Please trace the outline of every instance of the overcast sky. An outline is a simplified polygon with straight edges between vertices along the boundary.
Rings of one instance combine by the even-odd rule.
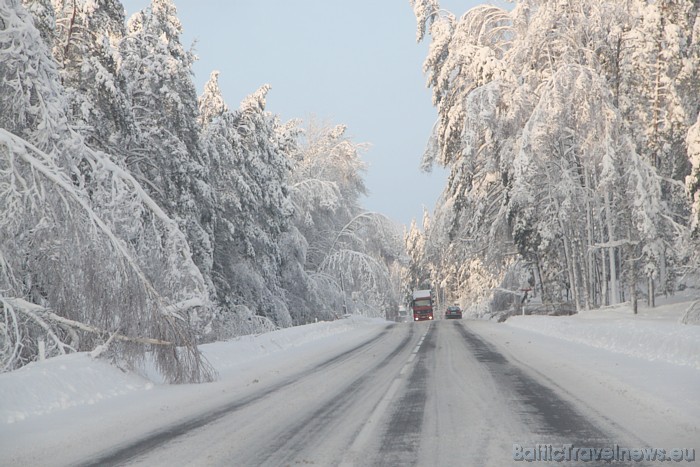
[[[345,124],[353,141],[372,144],[363,157],[368,165],[366,180],[370,193],[363,203],[366,209],[382,213],[407,226],[414,217],[420,222],[424,206],[431,211],[446,182],[446,172],[438,168],[428,175],[417,168],[436,117],[422,69],[428,43],[415,44],[416,21],[408,0],[174,0],[184,30],[183,43],[187,47],[197,40],[195,50],[200,60],[194,65],[196,87],[200,94],[212,70],[220,70],[219,84],[229,107],[236,108],[242,99],[267,82],[272,88],[267,99],[267,109],[280,115],[283,120],[311,117],[334,124]],[[441,0],[440,5],[458,15],[484,1],[469,0]],[[149,5],[149,0],[124,0],[127,16]]]

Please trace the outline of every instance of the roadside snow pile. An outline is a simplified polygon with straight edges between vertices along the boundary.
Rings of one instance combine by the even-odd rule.
[[[87,353],[77,353],[49,359],[42,362],[35,362],[9,373],[0,374],[0,423],[12,423],[29,417],[77,406],[94,404],[101,400],[140,390],[147,390],[153,388],[153,383],[137,375],[126,373],[104,361],[92,359]]]
[[[0,374],[0,424],[10,424],[34,417],[74,407],[90,405],[138,392],[161,388],[158,381],[130,372],[126,372],[102,360],[91,358],[88,353],[83,352],[32,363],[15,371]],[[384,320],[354,317],[331,322],[323,322],[284,329],[256,336],[245,336],[228,341],[202,345],[201,350],[220,375],[221,380],[233,381],[247,368],[255,367],[259,368],[281,363],[292,366],[300,366],[299,360],[308,359],[314,355],[327,355],[340,349],[366,340],[382,331],[389,323]],[[155,373],[145,370],[146,374]]]
[[[213,343],[200,346],[202,353],[214,367],[222,378],[243,364],[247,365],[260,358],[283,351],[287,352],[311,344],[322,345],[326,342],[332,345],[339,335],[362,329],[382,329],[389,324],[386,320],[377,318],[371,319],[353,315],[351,318],[338,320],[330,322],[320,322],[312,324],[287,328],[259,335],[242,336],[226,342]]]
[[[657,360],[700,369],[700,326],[683,325],[679,321],[680,317],[688,307],[688,303],[679,303],[648,309],[639,308],[639,315],[633,315],[628,305],[580,313],[577,315],[562,317],[532,315],[511,317],[506,321],[507,325],[594,347],[653,361]]]

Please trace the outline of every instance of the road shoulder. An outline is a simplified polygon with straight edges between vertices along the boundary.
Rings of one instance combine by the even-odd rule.
[[[700,403],[697,399],[697,389],[700,385],[700,372],[692,368],[680,366],[665,362],[651,361],[588,346],[497,323],[478,321],[465,321],[465,325],[495,347],[508,359],[517,363],[542,383],[551,387],[578,407],[581,411],[617,428],[621,433],[628,432],[650,447],[699,447],[700,431]]]

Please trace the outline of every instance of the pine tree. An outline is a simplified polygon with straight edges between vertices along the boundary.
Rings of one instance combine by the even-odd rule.
[[[206,161],[199,137],[197,97],[192,79],[191,67],[195,58],[192,52],[185,50],[180,41],[182,28],[171,0],[154,0],[146,10],[136,13],[129,19],[127,34],[121,42],[121,59],[119,71],[125,77],[140,137],[131,151],[142,156],[138,163],[139,171],[145,180],[151,194],[170,216],[174,217],[187,236],[195,261],[211,288],[211,276],[213,253],[210,237],[211,232],[212,204]]]
[[[123,7],[118,0],[106,0],[98,2],[55,0],[57,30],[54,35],[53,55],[58,63],[62,83],[69,94],[71,120],[84,136],[87,143],[93,147],[107,152],[118,158],[120,162],[126,162],[129,156],[127,149],[132,145],[137,132],[127,93],[126,81],[117,68],[119,58],[119,45],[125,34],[125,20]]]
[[[217,75],[213,74],[200,101],[204,129],[203,140],[210,163],[211,176],[216,208],[213,225],[214,278],[218,299],[224,310],[229,311],[241,306],[279,326],[289,326],[291,322],[280,281],[281,263],[280,241],[288,231],[293,210],[288,191],[289,160],[279,144],[278,131],[280,124],[275,116],[264,110],[266,96],[270,86],[265,86],[244,100],[237,111],[227,111],[216,82]]]
[[[22,4],[34,19],[34,24],[41,36],[45,44],[51,49],[53,45],[56,27],[56,17],[53,5],[52,4],[52,0],[22,0]]]

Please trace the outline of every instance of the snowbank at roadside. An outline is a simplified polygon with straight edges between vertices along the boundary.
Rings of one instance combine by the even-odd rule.
[[[159,386],[156,378],[150,379],[131,372],[124,371],[102,360],[96,360],[83,352],[54,358],[41,362],[35,362],[12,372],[0,374],[0,425],[14,423],[25,419],[74,407],[90,405],[140,391],[149,391]],[[321,352],[330,353],[341,347],[361,342],[382,331],[389,323],[382,319],[352,318],[288,328],[256,336],[245,336],[228,341],[202,345],[200,349],[217,371],[221,379],[233,380],[241,370],[253,366],[262,367],[290,354],[315,354]]]
[[[700,326],[680,324],[679,319],[691,303],[675,303],[651,309],[639,308],[639,314],[633,315],[629,306],[625,305],[580,313],[572,316],[513,316],[506,321],[507,325],[594,347],[653,361],[657,360],[700,369]]]
[[[126,373],[104,361],[91,358],[88,353],[83,352],[49,359],[42,362],[33,363],[12,372],[0,374],[0,424],[16,422],[34,416],[83,405],[93,405],[102,400],[141,390],[149,390],[154,386],[151,381],[131,373]]]
[[[208,344],[200,346],[201,351],[218,372],[220,377],[224,378],[233,372],[242,364],[248,364],[259,358],[280,352],[311,345],[323,346],[332,343],[339,335],[353,332],[363,335],[368,331],[382,329],[390,323],[383,319],[377,318],[371,319],[358,316],[353,316],[346,319],[341,319],[329,322],[320,322],[312,324],[287,328],[259,335],[242,336],[231,341]]]

